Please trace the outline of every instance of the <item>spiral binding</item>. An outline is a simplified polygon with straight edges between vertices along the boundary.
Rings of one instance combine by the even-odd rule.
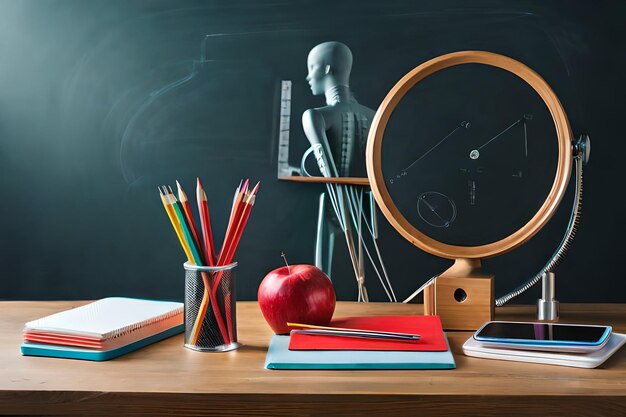
[[[183,314],[184,308],[182,305],[181,307],[158,316],[136,323],[131,324],[111,332],[107,333],[103,335],[103,339],[113,339],[127,335],[145,327],[150,326],[169,319],[178,315]]]

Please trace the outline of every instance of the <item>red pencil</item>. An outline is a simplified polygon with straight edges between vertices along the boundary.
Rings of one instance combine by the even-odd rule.
[[[206,200],[206,194],[199,179],[198,180],[197,192],[199,208],[201,212],[201,220],[204,236],[203,242],[209,253],[213,248],[213,259],[216,263],[215,266],[222,266],[230,263],[234,257],[235,252],[250,214],[260,183],[257,183],[252,191],[248,191],[249,179],[241,183],[235,193],[231,210],[231,214],[222,246],[216,261],[213,247],[212,236],[208,211],[208,204]],[[232,330],[232,317],[230,301],[230,294],[224,294],[225,310],[227,325],[227,330],[225,335],[223,330],[222,335],[225,343],[230,343],[233,337]],[[217,292],[221,282],[223,271],[217,271],[210,290],[210,297],[203,298],[201,307],[205,305],[210,298],[213,302],[214,311],[217,298]],[[206,313],[206,308],[199,313],[197,320],[203,321]],[[203,213],[206,204],[206,217]],[[220,325],[220,331],[224,329]],[[209,254],[206,259],[210,259]],[[197,340],[197,334],[194,339]],[[220,315],[216,313],[216,317]],[[217,324],[221,324],[219,320]]]
[[[220,252],[218,257],[218,261],[217,265],[221,266],[225,265],[224,261],[227,250],[230,248],[236,227],[243,208],[244,199],[246,195],[249,182],[248,178],[236,191],[233,201],[230,218]]]
[[[226,265],[231,263],[244,230],[252,208],[254,204],[256,194],[260,185],[259,181],[251,192],[246,192],[242,201],[236,212],[236,216],[233,220],[233,226],[229,239],[222,248],[220,255],[219,265]],[[225,311],[227,326],[229,337],[232,341],[232,315],[230,305],[225,305]],[[214,298],[217,293],[217,289],[221,282],[222,274],[218,273],[214,281],[212,296]],[[230,301],[230,294],[226,293],[224,298]]]
[[[228,264],[234,259],[234,255],[245,228],[253,206],[255,202],[255,199],[260,183],[259,181],[248,195],[242,206],[241,214],[236,227],[234,231],[233,238],[227,251],[224,260],[224,264]]]
[[[210,303],[225,344],[229,344],[232,333],[226,329],[217,301],[215,299],[211,302],[210,297],[213,293],[207,272],[201,272],[202,279],[205,287],[203,296],[194,326],[195,332],[192,336],[192,340],[194,344],[196,343],[201,329],[208,305]],[[186,204],[176,200],[170,187],[168,186],[171,197],[179,208],[180,212],[182,216],[180,221],[185,223],[189,230],[193,230],[195,227],[186,195],[177,181],[179,192],[179,196],[185,200]],[[191,232],[193,242],[189,242],[189,247],[196,246],[191,249],[196,251],[200,259],[196,264],[201,265],[206,262],[199,243]],[[185,204],[188,211],[185,210]],[[196,230],[195,236],[198,235]]]
[[[260,184],[258,182],[253,191],[249,195],[245,203],[246,209],[241,212],[241,216],[236,222],[236,231],[233,233],[228,246],[224,246],[220,252],[219,265],[226,265],[230,263],[234,257],[235,252],[244,230],[252,207],[254,205],[256,193]],[[221,279],[221,274],[219,274],[214,281],[213,293],[216,293],[216,289]]]
[[[198,208],[200,215],[200,219],[203,236],[202,245],[209,266],[215,266],[216,259],[211,225],[207,198],[202,184],[199,178],[197,178],[197,196]]]

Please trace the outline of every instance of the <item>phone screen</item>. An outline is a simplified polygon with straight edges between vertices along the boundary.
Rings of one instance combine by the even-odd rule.
[[[580,325],[568,325],[533,323],[517,323],[493,322],[486,325],[476,336],[476,338],[503,339],[520,340],[565,342],[596,343],[600,341],[608,328],[599,326],[597,327]]]

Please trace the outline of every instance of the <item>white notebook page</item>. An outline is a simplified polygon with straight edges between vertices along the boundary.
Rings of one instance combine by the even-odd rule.
[[[183,304],[176,302],[159,301],[114,297],[102,299],[86,305],[54,314],[26,323],[24,331],[42,331],[55,332],[95,337],[106,339],[122,335],[137,329],[160,321],[178,314],[183,314]]]

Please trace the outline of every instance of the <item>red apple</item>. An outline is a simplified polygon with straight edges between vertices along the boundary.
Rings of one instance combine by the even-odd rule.
[[[286,323],[290,322],[320,325],[327,325],[331,319],[336,305],[336,295],[331,281],[320,269],[311,265],[291,265],[276,269],[267,274],[261,283],[258,292],[258,301],[265,319],[276,334],[288,334],[290,330]]]

